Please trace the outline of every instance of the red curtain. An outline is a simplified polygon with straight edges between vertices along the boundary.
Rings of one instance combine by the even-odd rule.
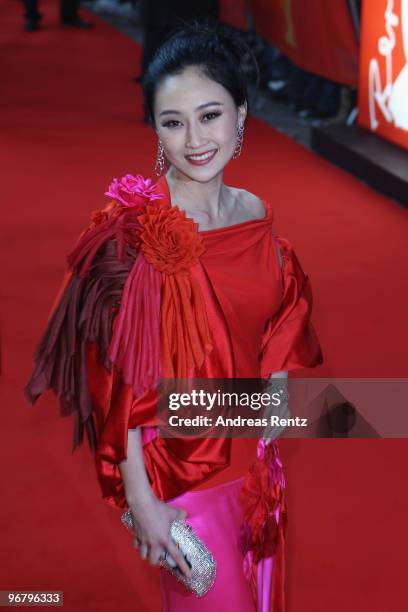
[[[252,14],[256,31],[271,44],[279,49],[297,65],[308,71],[342,84],[356,85],[358,76],[358,45],[348,5],[346,0],[248,0],[248,5]]]

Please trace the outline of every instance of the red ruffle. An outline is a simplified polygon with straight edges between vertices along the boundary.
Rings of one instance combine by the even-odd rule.
[[[285,481],[277,441],[273,441],[266,445],[263,439],[258,442],[258,458],[247,472],[240,493],[240,500],[243,511],[243,520],[239,542],[241,551],[244,557],[243,570],[246,576],[251,582],[252,590],[255,601],[257,600],[257,572],[258,564],[268,557],[274,557],[274,568],[272,576],[271,605],[272,612],[284,612],[285,608],[284,578],[285,560],[285,539],[287,523],[287,513],[285,495]]]

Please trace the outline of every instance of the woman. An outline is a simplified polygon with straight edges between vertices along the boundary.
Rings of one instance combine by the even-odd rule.
[[[288,370],[315,366],[323,362],[320,345],[310,320],[312,298],[310,285],[288,240],[274,234],[271,204],[242,189],[223,184],[225,164],[240,154],[248,105],[247,81],[239,63],[243,47],[222,30],[194,25],[175,32],[156,53],[143,82],[146,111],[158,136],[157,173],[162,175],[156,183],[129,175],[112,182],[107,194],[113,201],[95,215],[68,258],[69,267],[36,356],[36,367],[25,393],[31,403],[49,386],[60,398],[61,414],[75,414],[74,449],[82,440],[84,428],[87,432],[105,501],[117,508],[131,508],[135,524],[134,541],[142,557],[154,565],[170,554],[187,577],[190,569],[169,535],[172,520],[184,516],[218,561],[215,584],[200,600],[164,570],[160,571],[164,610],[199,611],[227,601],[233,611],[284,610],[284,540],[286,520],[283,473],[276,440],[198,438],[164,438],[157,435],[157,381],[161,378],[286,378]]]

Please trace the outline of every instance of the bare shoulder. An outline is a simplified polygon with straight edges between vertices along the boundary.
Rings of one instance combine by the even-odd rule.
[[[235,188],[231,188],[234,194],[236,204],[242,209],[243,213],[247,214],[249,218],[255,218],[253,219],[262,218],[265,216],[265,206],[262,199],[256,195],[244,189],[233,187]]]

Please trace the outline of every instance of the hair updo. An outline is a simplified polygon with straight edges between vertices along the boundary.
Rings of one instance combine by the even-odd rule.
[[[241,106],[246,100],[249,110],[251,86],[251,77],[242,60],[250,54],[258,80],[259,72],[256,60],[251,50],[241,37],[228,27],[220,24],[215,25],[203,22],[194,21],[188,24],[183,25],[172,31],[155,53],[146,71],[142,82],[145,114],[150,124],[154,126],[154,102],[157,89],[162,81],[168,76],[182,73],[187,67],[196,66],[210,79],[220,84],[229,92],[237,106]]]

